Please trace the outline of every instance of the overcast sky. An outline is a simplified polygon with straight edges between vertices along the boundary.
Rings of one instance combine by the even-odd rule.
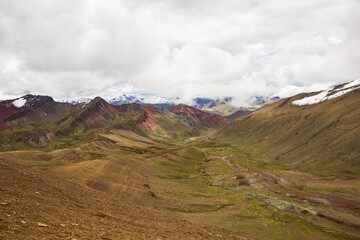
[[[360,76],[360,0],[198,0],[87,0],[0,0],[0,99],[29,93],[50,95],[57,99],[100,96],[113,97],[123,94],[143,94],[148,93],[169,97],[179,97],[185,102],[194,97],[215,97],[234,96],[239,105],[251,96],[276,94],[285,97],[297,92],[321,89],[333,84],[350,81]]]

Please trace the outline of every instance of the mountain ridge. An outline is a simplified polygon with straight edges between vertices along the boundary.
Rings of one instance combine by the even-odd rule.
[[[310,98],[324,92],[331,94],[331,89],[340,89],[347,84],[343,84],[330,89],[314,93],[300,94],[275,102],[253,112],[238,119],[219,131],[215,136],[233,144],[242,146],[257,152],[270,163],[273,162],[280,163],[291,168],[315,171],[336,172],[339,170],[360,172],[356,164],[360,158],[360,134],[360,130],[357,126],[360,121],[360,85],[355,83],[351,90],[341,94],[334,98],[328,98],[323,101],[317,101],[312,104],[301,105],[295,104],[304,99]],[[324,146],[334,146],[324,151],[317,151]]]
[[[144,106],[136,103],[132,103],[120,105],[114,105],[110,104],[101,97],[97,97],[86,103],[82,103],[74,105],[55,102],[51,97],[45,96],[25,96],[19,99],[26,99],[22,103],[22,107],[16,107],[18,99],[14,99],[1,102],[0,107],[2,111],[0,126],[0,130],[2,134],[0,141],[2,146],[10,146],[5,142],[22,143],[29,147],[44,147],[50,145],[54,142],[60,141],[60,143],[73,144],[74,140],[83,138],[88,134],[97,129],[102,129],[106,130],[115,129],[125,129],[130,130],[138,134],[155,138],[182,138],[199,135],[203,131],[218,128],[228,123],[224,117],[187,106],[188,109],[196,110],[197,114],[190,117],[184,121],[184,114],[164,108],[153,106]]]
[[[264,105],[278,100],[279,97],[254,96],[249,98],[247,102],[248,107],[237,107],[232,103],[234,99],[233,97],[214,98],[196,97],[191,100],[187,105],[207,111],[225,116],[228,116],[232,114],[241,109],[245,109],[249,111],[252,111]],[[136,103],[145,106],[153,106],[165,108],[170,108],[181,103],[178,98],[152,97],[148,97],[132,95],[128,95],[124,94],[117,97],[107,99],[107,102],[113,105],[120,105],[132,103]],[[59,102],[65,103],[69,103],[74,105],[84,103],[91,101],[91,98],[78,98],[80,99],[66,100],[59,100]]]
[[[174,218],[155,222],[158,229],[167,229],[160,237],[185,236],[188,229],[195,237],[233,239],[239,235],[253,239],[330,239],[358,239],[360,222],[358,214],[360,208],[359,129],[359,111],[360,91],[354,83],[353,90],[340,96],[339,92],[350,89],[339,86],[330,91],[301,94],[269,104],[244,116],[235,116],[233,121],[226,120],[223,116],[182,104],[167,108],[130,103],[122,105],[113,105],[98,96],[89,102],[74,105],[54,102],[47,97],[36,96],[35,104],[28,104],[26,99],[18,98],[0,103],[0,108],[6,109],[3,116],[24,111],[30,111],[4,122],[5,129],[0,132],[0,173],[6,186],[0,188],[1,197],[0,211],[7,214],[0,222],[1,236],[28,236],[35,238],[59,234],[68,238],[90,236],[92,230],[100,228],[97,234],[106,238],[126,236],[126,231],[121,226],[131,227],[129,223],[142,224],[132,236],[136,238],[150,238],[146,234],[154,228],[153,223],[159,215],[176,216],[189,220],[194,227],[187,225],[179,232],[173,229],[179,222]],[[223,227],[234,232],[217,235],[207,235],[202,232],[203,224]],[[321,94],[324,100],[314,104],[298,106],[294,102]],[[143,207],[156,212],[142,212]],[[58,109],[66,109],[61,115]]]

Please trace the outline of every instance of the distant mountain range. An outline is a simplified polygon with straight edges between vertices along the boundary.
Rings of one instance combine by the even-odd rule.
[[[50,96],[29,95],[29,94],[19,98],[7,100],[0,102],[0,130],[2,133],[0,136],[0,148],[6,149],[20,144],[24,147],[49,146],[57,148],[67,146],[69,137],[73,140],[83,138],[91,134],[94,130],[99,131],[106,131],[110,129],[123,129],[130,130],[140,135],[174,139],[195,136],[199,135],[202,131],[206,131],[212,129],[218,129],[226,125],[230,122],[221,115],[207,112],[184,104],[175,105],[169,108],[164,108],[156,106],[141,105],[135,102],[119,105],[121,100],[118,98],[113,104],[106,101],[99,96],[89,101],[73,104],[61,102],[57,102]],[[129,102],[134,101],[138,101],[134,98],[126,98]]]
[[[235,107],[233,103],[234,97],[214,98],[206,98],[198,97],[193,99],[191,104],[188,105],[206,111],[211,112],[225,116],[229,116],[235,113],[240,110],[243,111],[252,111],[259,108],[268,103],[271,103],[280,99],[279,97],[253,96],[247,101],[248,103],[246,107]],[[113,98],[107,99],[107,102],[113,105],[120,105],[132,103],[136,103],[145,106],[155,106],[165,108],[171,108],[179,103],[179,98],[153,97],[145,97],[133,95],[128,95],[124,94]],[[76,98],[78,99],[64,100],[59,100],[59,102],[65,103],[69,103],[75,105],[81,103],[86,103],[91,101],[91,98]]]
[[[95,129],[127,129],[143,135],[153,135],[171,139],[181,137],[198,135],[203,131],[222,128],[228,124],[229,120],[233,121],[251,113],[255,107],[277,101],[278,107],[282,109],[284,105],[299,106],[310,105],[334,99],[342,95],[360,88],[360,79],[349,83],[336,86],[330,89],[314,93],[298,95],[290,104],[287,99],[269,98],[258,96],[252,98],[251,107],[245,108],[237,108],[233,106],[231,97],[221,99],[195,98],[192,105],[175,104],[175,100],[159,99],[159,103],[147,103],[147,98],[141,98],[131,95],[124,95],[107,101],[99,97],[92,99],[81,99],[58,102],[51,97],[28,94],[19,98],[7,100],[0,102],[0,131],[9,130],[0,140],[0,145],[6,148],[9,141],[14,143],[24,143],[28,146],[45,146],[55,138],[63,144],[68,136],[85,136]],[[273,103],[261,109],[272,109]],[[229,133],[224,130],[229,138],[233,133],[231,129]],[[278,111],[271,110],[271,117]],[[289,108],[297,113],[296,108]],[[244,131],[234,131],[238,134]],[[256,113],[262,112],[260,108]],[[255,126],[253,122],[250,126]],[[242,123],[242,127],[247,125]]]

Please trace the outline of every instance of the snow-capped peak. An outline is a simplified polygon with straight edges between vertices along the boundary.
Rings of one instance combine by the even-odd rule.
[[[11,103],[15,106],[15,107],[20,108],[24,106],[25,106],[25,105],[27,101],[27,100],[23,98],[19,98],[15,100]]]
[[[341,87],[335,87],[325,90],[321,91],[318,93],[314,95],[310,96],[297,100],[293,101],[292,104],[297,106],[310,105],[319,103],[328,100],[336,98],[354,90],[360,88],[360,79],[357,79],[353,81],[346,84]]]
[[[92,99],[93,98],[81,97],[83,98],[79,98],[68,100],[59,100],[59,102],[63,103],[67,103],[75,105],[75,104],[86,103],[90,102]]]
[[[134,95],[127,95],[123,94],[125,95],[120,95],[120,96],[109,99],[108,102],[115,105],[119,105],[131,103],[142,103],[144,100],[144,98],[138,97]]]

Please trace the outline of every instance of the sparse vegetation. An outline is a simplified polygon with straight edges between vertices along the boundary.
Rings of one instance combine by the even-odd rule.
[[[213,225],[233,231],[235,235],[258,239],[355,239],[359,237],[360,195],[360,180],[357,174],[358,166],[353,161],[357,154],[356,150],[347,160],[330,163],[323,162],[325,155],[334,160],[338,155],[331,156],[327,153],[314,151],[322,140],[327,141],[323,135],[327,128],[320,126],[337,127],[323,117],[317,119],[308,117],[309,122],[297,123],[304,113],[296,113],[294,117],[276,110],[281,101],[240,119],[219,131],[197,124],[198,128],[181,122],[174,114],[167,110],[159,110],[149,113],[135,105],[127,106],[127,110],[118,113],[99,99],[101,108],[92,114],[71,112],[42,123],[34,121],[17,122],[17,127],[1,132],[0,139],[1,147],[0,162],[18,163],[24,166],[43,170],[36,173],[47,177],[56,175],[69,180],[65,185],[79,184],[85,189],[93,188],[118,201],[125,202],[131,206],[156,208],[161,213],[186,219],[192,221],[197,225]],[[94,218],[105,220],[118,218],[105,208],[91,213]],[[357,135],[346,135],[346,142],[353,141]],[[306,148],[311,154],[298,158]],[[151,115],[151,121],[142,126],[142,122],[146,120]],[[290,134],[296,131],[296,138]],[[348,148],[356,147],[357,142]],[[286,109],[286,103],[280,109]],[[298,128],[305,128],[302,133]]]

